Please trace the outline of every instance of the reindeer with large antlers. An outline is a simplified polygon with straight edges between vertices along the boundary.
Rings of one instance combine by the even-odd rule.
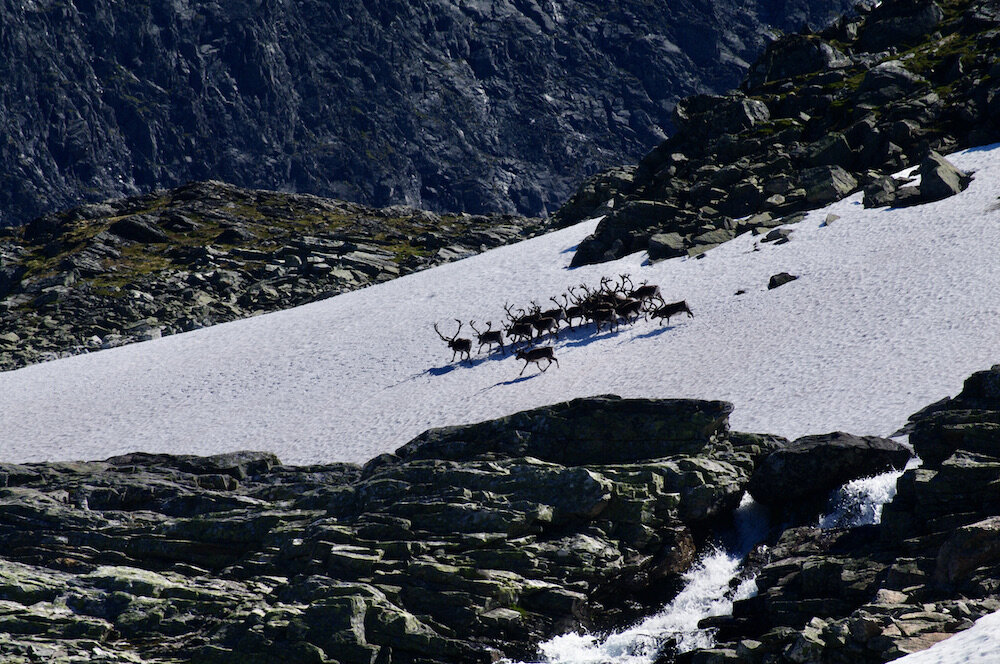
[[[619,276],[623,279],[623,284],[627,281],[627,296],[632,299],[640,300],[651,305],[654,299],[659,300],[661,306],[665,305],[666,303],[662,296],[660,289],[658,285],[652,285],[644,280],[638,288],[634,287],[629,275],[624,274]]]
[[[689,317],[694,317],[694,315],[685,301],[677,301],[657,308],[650,313],[650,318],[659,318],[661,326],[664,320],[669,324],[669,320],[673,315],[677,315],[683,313],[687,313]]]
[[[548,332],[558,339],[558,321],[553,317],[545,315],[538,304],[532,300],[532,311],[529,322],[537,333],[537,338],[541,338],[544,333]]]
[[[505,329],[509,340],[515,344],[519,342],[530,342],[533,337],[534,331],[530,321],[531,317],[526,314],[523,309],[518,309],[518,316],[512,312],[513,306],[505,303],[504,307],[507,313],[508,319],[510,323]]]
[[[564,316],[568,326],[573,330],[573,320],[579,318],[581,322],[586,322],[586,310],[583,304],[583,300],[576,295],[572,287],[568,287],[569,297],[565,292],[562,296],[564,300]],[[573,304],[570,304],[571,300]]]
[[[471,340],[467,338],[458,338],[463,323],[459,319],[455,319],[459,326],[454,336],[450,339],[446,337],[438,330],[437,323],[433,325],[434,329],[440,338],[447,343],[449,348],[453,350],[453,356],[451,360],[454,363],[456,355],[465,355],[464,359],[471,361]]]
[[[474,319],[469,323],[476,335],[479,345],[477,352],[481,352],[482,346],[487,344],[488,348],[488,353],[492,351],[493,344],[498,344],[502,352],[505,353],[505,347],[502,338],[502,330],[492,330],[492,321],[487,321],[488,327],[486,331],[481,332],[476,328]]]

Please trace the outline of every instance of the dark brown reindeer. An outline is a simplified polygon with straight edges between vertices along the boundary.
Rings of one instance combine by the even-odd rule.
[[[455,319],[459,326],[455,334],[452,338],[448,338],[439,332],[436,322],[433,326],[439,337],[448,344],[448,347],[453,350],[452,363],[455,359],[456,355],[464,355],[466,360],[471,360],[471,340],[466,338],[459,338],[458,335],[461,331],[462,323],[459,319]]]
[[[481,352],[482,346],[487,344],[488,348],[488,352],[492,352],[492,345],[498,344],[502,352],[505,352],[505,347],[502,338],[502,330],[492,330],[492,322],[487,320],[488,330],[481,332],[475,327],[475,321],[471,320],[470,325],[476,334],[479,345],[477,352]]]
[[[595,323],[597,333],[601,333],[602,323],[607,323],[608,330],[617,329],[617,315],[614,309],[608,306],[599,306],[592,309],[588,312],[588,319]]]
[[[576,295],[572,287],[569,287],[569,297],[564,293],[562,296],[564,300],[564,316],[568,326],[573,330],[573,320],[578,318],[582,322],[586,322],[586,310],[582,304],[582,300]],[[572,300],[572,305],[569,304]]]
[[[559,367],[558,361],[554,356],[552,347],[547,346],[545,347],[539,347],[531,349],[518,351],[515,356],[519,360],[524,360],[525,364],[518,376],[522,375],[529,364],[534,363],[537,365],[541,372],[545,372],[553,362]],[[540,362],[543,360],[547,360],[546,368],[542,368]]]
[[[626,299],[618,304],[614,310],[617,316],[621,317],[630,325],[634,323],[642,315],[643,301],[636,299]]]
[[[518,309],[519,314],[515,316],[512,311],[513,306],[505,303],[504,307],[507,313],[508,319],[510,323],[505,329],[509,340],[515,344],[521,342],[529,342],[533,339],[534,331],[530,321],[531,317],[526,314],[523,309]]]
[[[690,318],[694,316],[686,302],[682,300],[674,303],[666,304],[653,310],[650,314],[650,318],[660,318],[660,325],[665,319],[669,325],[669,319],[674,315],[682,313],[687,313]]]
[[[542,312],[540,307],[536,302],[532,301],[532,313],[530,314],[529,321],[531,325],[537,333],[536,338],[541,338],[544,333],[548,332],[558,339],[558,321],[553,317],[547,316],[545,312]]]
[[[658,285],[650,285],[647,281],[643,281],[638,288],[634,288],[634,286],[628,274],[619,275],[623,279],[623,283],[627,281],[627,294],[629,298],[647,302],[645,301],[659,300],[661,306],[666,304]]]

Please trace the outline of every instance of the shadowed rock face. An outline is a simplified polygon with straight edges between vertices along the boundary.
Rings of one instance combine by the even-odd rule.
[[[347,463],[288,468],[267,452],[244,452],[205,457],[134,453],[92,463],[0,464],[0,660],[15,661],[33,647],[47,648],[47,661],[67,664],[99,643],[107,661],[300,662],[355,664],[495,661],[501,655],[529,659],[538,640],[568,629],[612,626],[658,607],[696,557],[696,532],[734,508],[757,461],[776,446],[776,438],[727,432],[728,402],[596,398],[540,408],[493,422],[430,432],[393,455],[384,455],[362,468]],[[501,441],[490,449],[440,455],[430,442],[445,436],[482,445],[492,436]],[[547,460],[552,442],[573,442],[582,447],[579,459]],[[647,447],[630,449],[629,438],[647,439]]]
[[[888,175],[923,162],[929,155],[992,143],[1000,139],[1000,70],[991,56],[999,47],[1000,14],[991,5],[965,0],[937,4],[929,0],[885,0],[877,9],[844,19],[818,33],[787,35],[772,43],[751,68],[739,91],[721,95],[701,95],[679,101],[675,110],[676,132],[644,157],[635,168],[608,172],[588,180],[553,217],[555,225],[565,226],[586,218],[603,217],[592,234],[579,243],[572,266],[604,262],[645,250],[651,260],[698,255],[747,230],[760,235],[774,227],[798,221],[802,212],[824,206],[863,188],[869,205],[916,204],[952,195],[966,186],[968,178],[935,162],[925,191],[904,187],[897,193]]]
[[[0,112],[6,138],[0,147],[0,225],[20,222],[72,204],[212,178],[242,186],[293,190],[378,205],[403,203],[447,211],[540,213],[556,208],[583,178],[611,165],[633,161],[665,136],[673,103],[684,95],[733,87],[762,48],[771,26],[788,32],[806,22],[821,24],[850,9],[850,0],[809,0],[700,3],[590,0],[462,2],[447,0],[238,1],[121,3],[101,0],[15,2],[1,1]]]

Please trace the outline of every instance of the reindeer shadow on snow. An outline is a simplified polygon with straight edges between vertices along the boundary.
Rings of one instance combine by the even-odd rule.
[[[452,352],[451,363],[431,368],[417,375],[441,376],[461,368],[473,368],[489,361],[502,361],[509,355],[524,362],[517,379],[497,384],[506,385],[523,382],[525,370],[533,363],[538,369],[536,376],[559,364],[555,356],[555,350],[585,346],[617,336],[623,327],[630,329],[641,319],[648,321],[659,319],[661,327],[640,335],[632,335],[623,342],[655,337],[675,329],[677,325],[670,325],[671,317],[683,314],[694,316],[685,301],[666,302],[658,286],[644,281],[636,287],[628,274],[621,274],[618,281],[602,276],[599,288],[591,288],[584,284],[568,288],[568,293],[561,294],[562,302],[556,297],[548,298],[556,307],[545,309],[533,299],[530,307],[520,308],[505,303],[506,319],[497,330],[489,320],[486,329],[477,328],[475,321],[470,321],[474,336],[460,337],[464,322],[455,318],[458,327],[453,336],[447,336],[434,324],[434,330]]]

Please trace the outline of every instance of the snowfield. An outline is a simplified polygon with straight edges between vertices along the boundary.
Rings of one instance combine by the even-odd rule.
[[[859,194],[807,215],[785,245],[763,244],[749,233],[709,252],[703,259],[681,258],[648,265],[642,253],[612,263],[569,270],[574,247],[597,226],[597,220],[315,304],[131,346],[51,362],[0,375],[0,461],[97,459],[133,451],[208,454],[244,449],[274,450],[285,463],[360,462],[394,449],[429,427],[474,422],[576,397],[609,393],[632,397],[728,399],[735,404],[732,428],[795,437],[838,430],[859,434],[891,435],[915,410],[960,390],[965,377],[1000,360],[1000,144],[951,155],[956,166],[977,172],[969,190],[951,199],[906,209],[863,210]],[[476,355],[471,363],[449,363],[451,352],[431,329],[455,330],[454,319],[501,322],[505,301],[524,307],[534,298],[543,304],[570,286],[628,273],[637,285],[644,280],[659,284],[667,301],[686,299],[696,317],[675,317],[668,326],[644,321],[619,332],[569,331],[554,343],[559,365],[543,373],[510,357]],[[962,635],[899,662],[921,664],[998,661],[997,616],[990,616]],[[775,290],[766,290],[770,275],[787,271],[801,278]]]
[[[135,450],[203,454],[242,449],[274,450],[285,463],[361,461],[394,449],[429,427],[474,422],[580,396],[610,393],[631,397],[692,397],[733,401],[732,428],[794,436],[840,430],[861,434],[891,434],[917,409],[960,390],[963,378],[1000,360],[1000,145],[954,154],[957,166],[978,172],[969,190],[954,198],[905,210],[863,210],[859,194],[808,215],[785,245],[761,244],[749,233],[709,252],[704,259],[683,258],[647,265],[642,252],[613,263],[568,270],[574,246],[597,226],[596,219],[551,234],[307,306],[143,343],[38,365],[0,375],[0,459],[13,462],[102,458]],[[618,333],[572,332],[555,343],[560,365],[543,374],[512,358],[476,356],[472,365],[449,363],[451,352],[431,329],[455,330],[454,318],[502,321],[505,300],[525,307],[532,298],[542,302],[574,285],[624,273],[660,285],[667,300],[687,299],[696,317],[675,317],[669,326],[643,321]],[[801,278],[771,292],[765,287],[771,275],[786,270]],[[829,213],[841,218],[823,226]]]

